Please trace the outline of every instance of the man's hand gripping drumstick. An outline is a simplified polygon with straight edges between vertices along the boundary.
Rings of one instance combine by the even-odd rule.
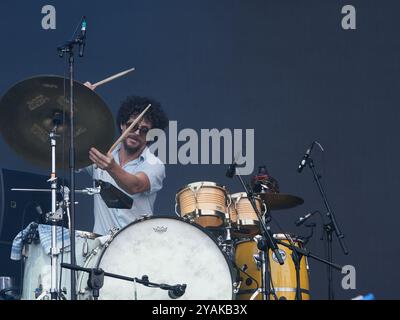
[[[151,105],[150,103],[147,107],[132,123],[122,134],[109,150],[106,155],[103,154],[95,148],[91,148],[89,152],[89,156],[90,160],[94,163],[96,167],[106,171],[112,169],[116,164],[114,159],[112,153],[117,146],[127,137],[132,129],[136,127],[137,124],[141,122],[146,113],[150,109]]]

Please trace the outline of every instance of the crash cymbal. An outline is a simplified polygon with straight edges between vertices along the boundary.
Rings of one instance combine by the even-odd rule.
[[[287,194],[277,193],[271,193],[265,192],[267,193],[257,193],[256,195],[260,197],[268,206],[270,210],[278,210],[287,209],[295,207],[304,203],[303,199],[299,197]]]
[[[13,86],[0,100],[0,130],[7,144],[18,154],[34,164],[47,168],[51,168],[51,150],[49,134],[53,128],[53,120],[56,115],[61,119],[65,108],[65,122],[58,127],[57,134],[62,135],[57,138],[56,159],[57,168],[68,167],[70,135],[70,112],[69,102],[64,97],[64,78],[59,76],[43,75],[24,80]],[[112,114],[101,98],[94,92],[79,82],[74,82],[75,156],[75,168],[83,168],[90,164],[88,153],[92,146],[105,153],[114,141],[115,128]],[[66,81],[65,85],[67,97],[69,92],[69,81]],[[63,141],[65,142],[64,159],[63,155]]]

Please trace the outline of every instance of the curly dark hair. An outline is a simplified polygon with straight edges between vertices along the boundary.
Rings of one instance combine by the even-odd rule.
[[[155,128],[164,130],[168,125],[168,117],[162,109],[160,103],[152,99],[146,97],[134,96],[133,95],[127,97],[121,104],[116,120],[117,125],[120,131],[120,126],[126,124],[129,120],[132,115],[136,116],[142,113],[147,107],[150,103],[152,105],[145,115],[144,119],[151,123],[152,129],[156,129]]]

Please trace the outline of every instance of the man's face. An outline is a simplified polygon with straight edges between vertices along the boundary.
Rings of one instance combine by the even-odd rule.
[[[148,131],[152,128],[151,123],[146,120],[147,119],[142,119],[136,126],[136,127],[132,129],[126,138],[123,142],[125,148],[129,153],[133,153],[144,148],[147,144],[146,137]],[[127,123],[121,126],[122,133],[126,131],[136,118],[135,116],[131,116]]]

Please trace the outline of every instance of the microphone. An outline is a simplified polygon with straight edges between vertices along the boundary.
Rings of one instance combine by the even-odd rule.
[[[295,221],[295,225],[298,226],[302,225],[305,221],[312,217],[314,214],[318,212],[319,211],[314,211],[314,212],[306,214],[305,216],[301,217],[297,220]]]
[[[81,29],[81,36],[82,38],[86,38],[86,29],[87,25],[86,16],[84,16],[82,20]]]
[[[306,166],[307,162],[308,159],[310,155],[312,150],[315,143],[315,141],[314,141],[307,150],[303,158],[299,164],[299,165],[297,170],[300,174],[305,166]]]
[[[87,26],[86,17],[84,16],[82,21],[81,28],[81,34],[79,38],[80,39],[79,46],[79,56],[82,57],[83,57],[85,48],[86,40],[86,30]]]
[[[168,290],[168,294],[171,299],[177,299],[184,295],[187,285],[185,284],[181,285],[177,285],[172,288],[173,289]]]
[[[237,163],[234,162],[234,163],[230,165],[226,173],[226,176],[229,178],[233,178],[235,176],[236,172]]]

